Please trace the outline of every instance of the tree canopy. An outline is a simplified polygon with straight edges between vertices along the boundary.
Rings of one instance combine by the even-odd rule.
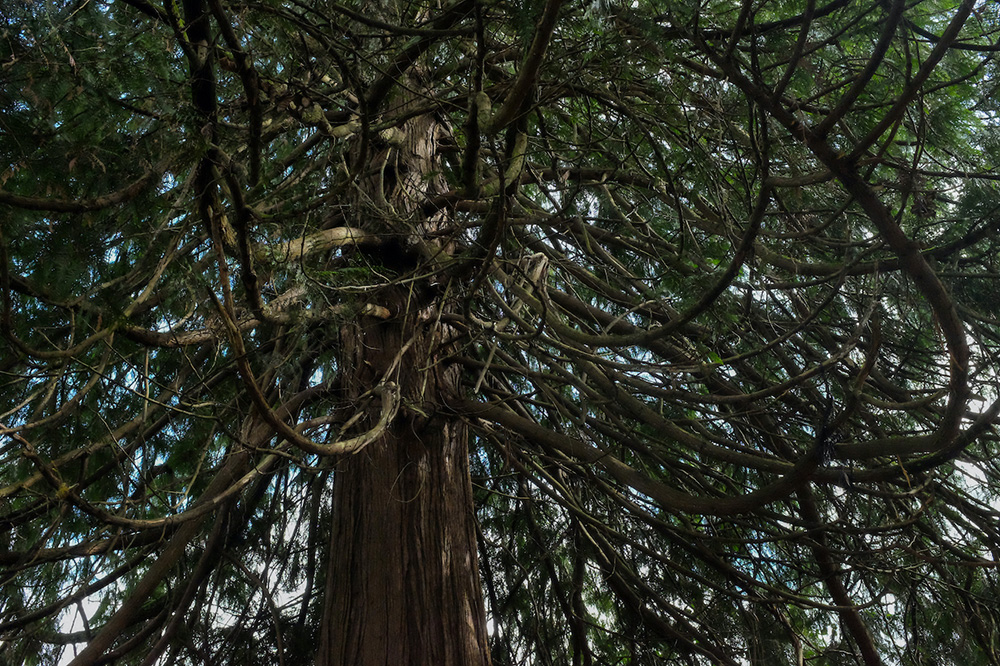
[[[46,0],[0,5],[0,566],[0,663],[161,664],[322,664],[345,585],[344,551],[362,568],[380,545],[350,514],[366,510],[364,486],[340,493],[362,464],[377,468],[414,508],[436,493],[448,509],[434,546],[399,559],[400,584],[421,586],[429,552],[452,553],[476,598],[455,600],[488,640],[492,664],[1000,664],[1000,471],[997,436],[1000,329],[1000,4],[983,0],[602,0],[156,1]],[[393,468],[376,451],[406,449]],[[394,568],[395,549],[367,568]],[[465,529],[472,550],[455,545]]]

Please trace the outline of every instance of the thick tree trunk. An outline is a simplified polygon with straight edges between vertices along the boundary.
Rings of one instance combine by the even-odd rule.
[[[445,395],[459,390],[460,369],[441,360],[448,354],[450,329],[440,323],[439,314],[445,306],[435,300],[434,288],[387,287],[377,301],[393,314],[385,320],[365,316],[342,330],[341,374],[346,400],[353,401],[386,379],[400,386],[402,405],[394,423],[383,436],[356,455],[340,461],[334,475],[333,521],[317,666],[485,666],[490,663],[484,608],[480,587],[466,425],[439,409]],[[401,143],[398,139],[372,161],[386,165],[377,181],[380,191],[367,193],[366,200],[387,202],[395,220],[390,226],[405,222],[416,235],[437,229],[442,221],[419,218],[419,205],[443,186],[435,147],[444,130],[433,116],[421,116],[405,122]],[[378,418],[379,406],[371,407],[372,424]]]
[[[324,616],[318,662],[321,666],[488,665],[484,610],[480,592],[466,430],[461,422],[441,416],[422,417],[409,414],[400,417],[387,434],[357,455],[343,461],[335,471],[334,512]],[[407,337],[400,323],[371,320],[357,327],[357,358],[373,376],[387,367]],[[455,369],[427,367],[427,343],[433,343],[433,332],[419,331],[418,340],[402,358],[400,385],[423,386],[431,393],[454,381]]]

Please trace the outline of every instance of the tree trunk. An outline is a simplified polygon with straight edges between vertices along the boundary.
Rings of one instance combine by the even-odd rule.
[[[387,432],[356,455],[340,461],[334,473],[333,521],[317,666],[485,666],[490,663],[484,610],[479,579],[467,432],[464,422],[438,409],[445,395],[459,390],[460,369],[442,361],[450,351],[452,330],[438,319],[444,307],[433,288],[398,285],[385,288],[377,302],[392,314],[387,320],[365,316],[342,328],[341,374],[346,401],[354,401],[385,379],[400,386],[402,408]],[[413,118],[403,125],[403,133],[369,162],[385,165],[380,175],[361,186],[375,188],[362,197],[369,202],[388,202],[380,232],[404,224],[416,235],[439,229],[442,219],[420,219],[420,204],[443,188],[436,151],[438,140],[447,131],[430,115]],[[370,407],[371,424],[378,419],[379,405]]]

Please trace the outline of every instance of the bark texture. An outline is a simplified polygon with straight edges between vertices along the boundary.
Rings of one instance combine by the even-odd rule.
[[[342,330],[341,374],[347,401],[359,400],[366,391],[386,380],[399,385],[403,404],[395,421],[383,436],[356,455],[341,461],[334,474],[333,520],[324,611],[317,665],[322,666],[484,666],[490,664],[484,609],[479,580],[467,430],[463,422],[439,410],[444,395],[459,390],[460,368],[447,363],[450,329],[439,321],[444,308],[433,285],[416,286],[412,282],[388,287],[380,294],[377,302],[393,315],[385,320],[364,316]],[[433,116],[420,116],[406,122],[393,142],[372,154],[372,163],[384,165],[361,198],[369,202],[384,202],[374,233],[406,233],[423,236],[441,227],[443,219],[421,217],[420,205],[444,187],[438,175],[436,147],[445,130]],[[379,405],[370,406],[371,424],[377,419]]]

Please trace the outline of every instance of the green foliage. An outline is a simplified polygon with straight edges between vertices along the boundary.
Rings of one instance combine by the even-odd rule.
[[[439,349],[387,351],[386,381],[415,376],[392,426],[419,435],[422,418],[469,427],[482,579],[495,664],[869,664],[994,664],[998,657],[996,401],[1000,320],[996,167],[1000,156],[995,38],[1000,4],[978,3],[951,44],[944,30],[961,12],[954,2],[908,2],[892,26],[892,2],[813,3],[806,0],[563,3],[538,69],[529,60],[547,2],[204,4],[212,39],[202,52],[182,6],[128,2],[6,3],[0,30],[0,335],[0,662],[55,663],[80,612],[98,632],[133,595],[179,533],[187,540],[112,648],[118,663],[290,663],[311,661],[321,629],[336,461],[295,447],[263,418],[253,389],[290,424],[324,446],[363,431],[380,418],[380,387],[347,385],[367,335],[405,318],[416,331],[436,330]],[[341,227],[363,232],[333,248],[288,254],[315,234]],[[479,92],[509,124],[477,129],[468,117]],[[425,153],[430,166],[418,173],[410,158]]]

